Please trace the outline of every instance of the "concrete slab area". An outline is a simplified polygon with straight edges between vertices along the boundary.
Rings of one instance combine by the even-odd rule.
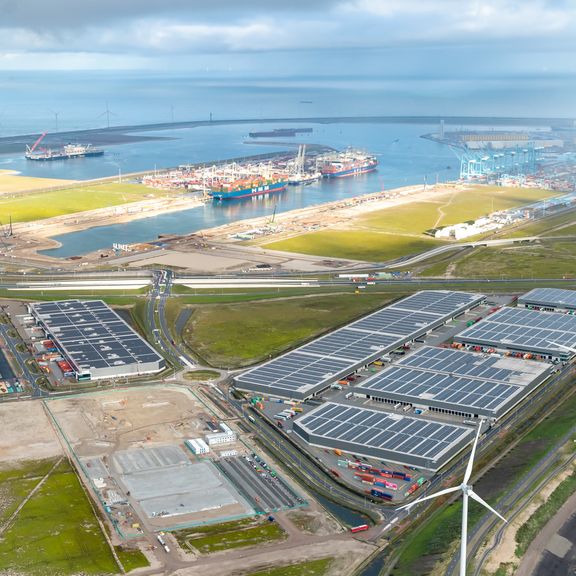
[[[210,462],[201,462],[193,463],[189,462],[181,467],[161,468],[142,471],[121,476],[121,482],[130,493],[131,497],[136,499],[149,518],[174,516],[221,509],[228,507],[240,508],[242,513],[247,513],[251,511],[250,507],[241,501],[240,497],[228,482]]]

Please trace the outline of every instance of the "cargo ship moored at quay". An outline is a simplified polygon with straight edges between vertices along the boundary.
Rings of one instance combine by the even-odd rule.
[[[358,175],[376,170],[379,161],[373,156],[354,150],[347,150],[347,151],[326,156],[318,160],[318,168],[323,177],[328,178],[337,178]]]
[[[232,200],[274,193],[285,190],[288,183],[287,180],[281,179],[276,180],[270,180],[262,182],[258,180],[250,182],[243,181],[235,182],[209,190],[208,195],[212,198],[218,200]]]

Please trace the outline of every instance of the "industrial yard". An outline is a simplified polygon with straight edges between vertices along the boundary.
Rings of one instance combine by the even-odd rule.
[[[235,432],[225,423],[218,425],[216,417],[187,389],[155,387],[142,389],[90,394],[77,398],[53,400],[46,405],[73,451],[79,465],[112,521],[123,534],[134,537],[141,533],[140,524],[151,530],[167,529],[222,521],[260,513],[289,509],[299,506],[305,501],[270,468],[240,443]],[[229,432],[213,432],[221,428]]]

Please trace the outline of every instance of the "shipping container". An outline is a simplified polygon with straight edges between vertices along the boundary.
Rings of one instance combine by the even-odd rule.
[[[369,526],[366,524],[362,525],[360,525],[358,526],[352,527],[350,531],[353,533],[362,532],[360,531],[365,531],[369,530]]]

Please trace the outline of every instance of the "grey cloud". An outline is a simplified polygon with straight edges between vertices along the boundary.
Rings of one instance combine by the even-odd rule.
[[[257,14],[290,13],[322,11],[339,4],[339,0],[293,0],[278,2],[274,0],[0,0],[0,26],[6,28],[12,27],[57,30],[66,28],[96,26],[130,19],[152,17],[167,18],[171,17],[188,21],[205,19],[227,21],[242,14]]]

